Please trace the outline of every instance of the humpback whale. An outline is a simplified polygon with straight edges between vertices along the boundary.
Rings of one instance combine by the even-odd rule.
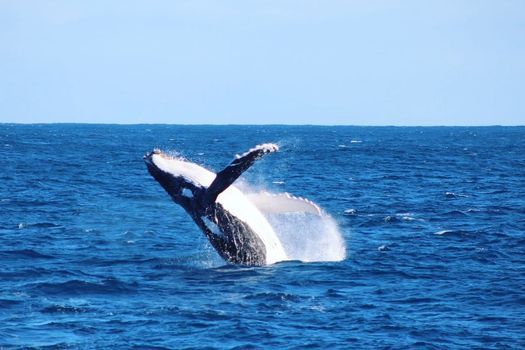
[[[158,149],[148,153],[143,157],[148,171],[170,196],[174,202],[181,206],[185,210],[204,233],[212,245],[222,258],[231,263],[249,266],[259,266],[287,260],[286,254],[278,238],[271,225],[250,198],[233,185],[234,181],[245,171],[253,165],[257,160],[270,153],[278,151],[278,145],[268,143],[259,145],[236,157],[230,164],[216,174],[198,165],[183,158],[173,157]]]

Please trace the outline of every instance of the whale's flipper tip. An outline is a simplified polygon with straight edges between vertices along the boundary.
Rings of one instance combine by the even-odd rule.
[[[208,189],[206,195],[208,204],[214,202],[220,193],[227,189],[240,175],[255,163],[259,159],[265,155],[279,150],[279,145],[272,143],[265,143],[255,146],[255,147],[240,155],[236,155],[235,159],[225,168],[217,174],[215,179]]]
[[[260,156],[264,155],[265,154],[279,151],[279,147],[277,144],[271,143],[265,143],[263,144],[257,145],[241,155],[236,155],[235,159],[240,159],[244,157],[246,157],[252,154],[256,154]]]
[[[156,148],[151,151],[146,153],[143,157],[144,162],[148,164],[150,164],[153,162],[152,158],[155,154],[156,155],[163,153],[157,148]]]

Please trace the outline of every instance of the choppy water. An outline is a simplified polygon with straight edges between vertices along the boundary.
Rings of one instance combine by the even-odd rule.
[[[306,127],[284,126],[202,126],[18,125],[0,124],[0,348],[236,348],[240,349],[287,348],[371,348],[459,348],[513,349],[525,347],[525,127],[449,128]],[[257,163],[243,178],[254,188],[301,195],[316,202],[335,218],[346,241],[347,258],[340,262],[286,262],[254,269],[225,265],[181,208],[175,205],[147,173],[141,155],[155,147],[179,151],[186,157],[217,171],[238,154],[260,142],[278,142],[282,150]],[[298,222],[297,239],[307,230]]]

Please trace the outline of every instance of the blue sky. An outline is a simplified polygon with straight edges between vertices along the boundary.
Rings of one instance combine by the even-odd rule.
[[[525,125],[525,1],[395,1],[287,1],[76,1],[72,0],[26,1],[0,0],[0,122],[49,122],[273,124],[424,125]]]

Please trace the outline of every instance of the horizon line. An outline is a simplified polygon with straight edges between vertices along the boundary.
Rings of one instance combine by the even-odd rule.
[[[469,125],[465,124],[440,124],[418,125],[386,124],[315,124],[311,123],[299,124],[274,123],[262,124],[221,123],[142,123],[126,123],[104,122],[0,122],[0,125],[104,125],[127,126],[150,125],[162,125],[185,126],[294,126],[329,127],[524,127],[525,124],[473,124]]]

